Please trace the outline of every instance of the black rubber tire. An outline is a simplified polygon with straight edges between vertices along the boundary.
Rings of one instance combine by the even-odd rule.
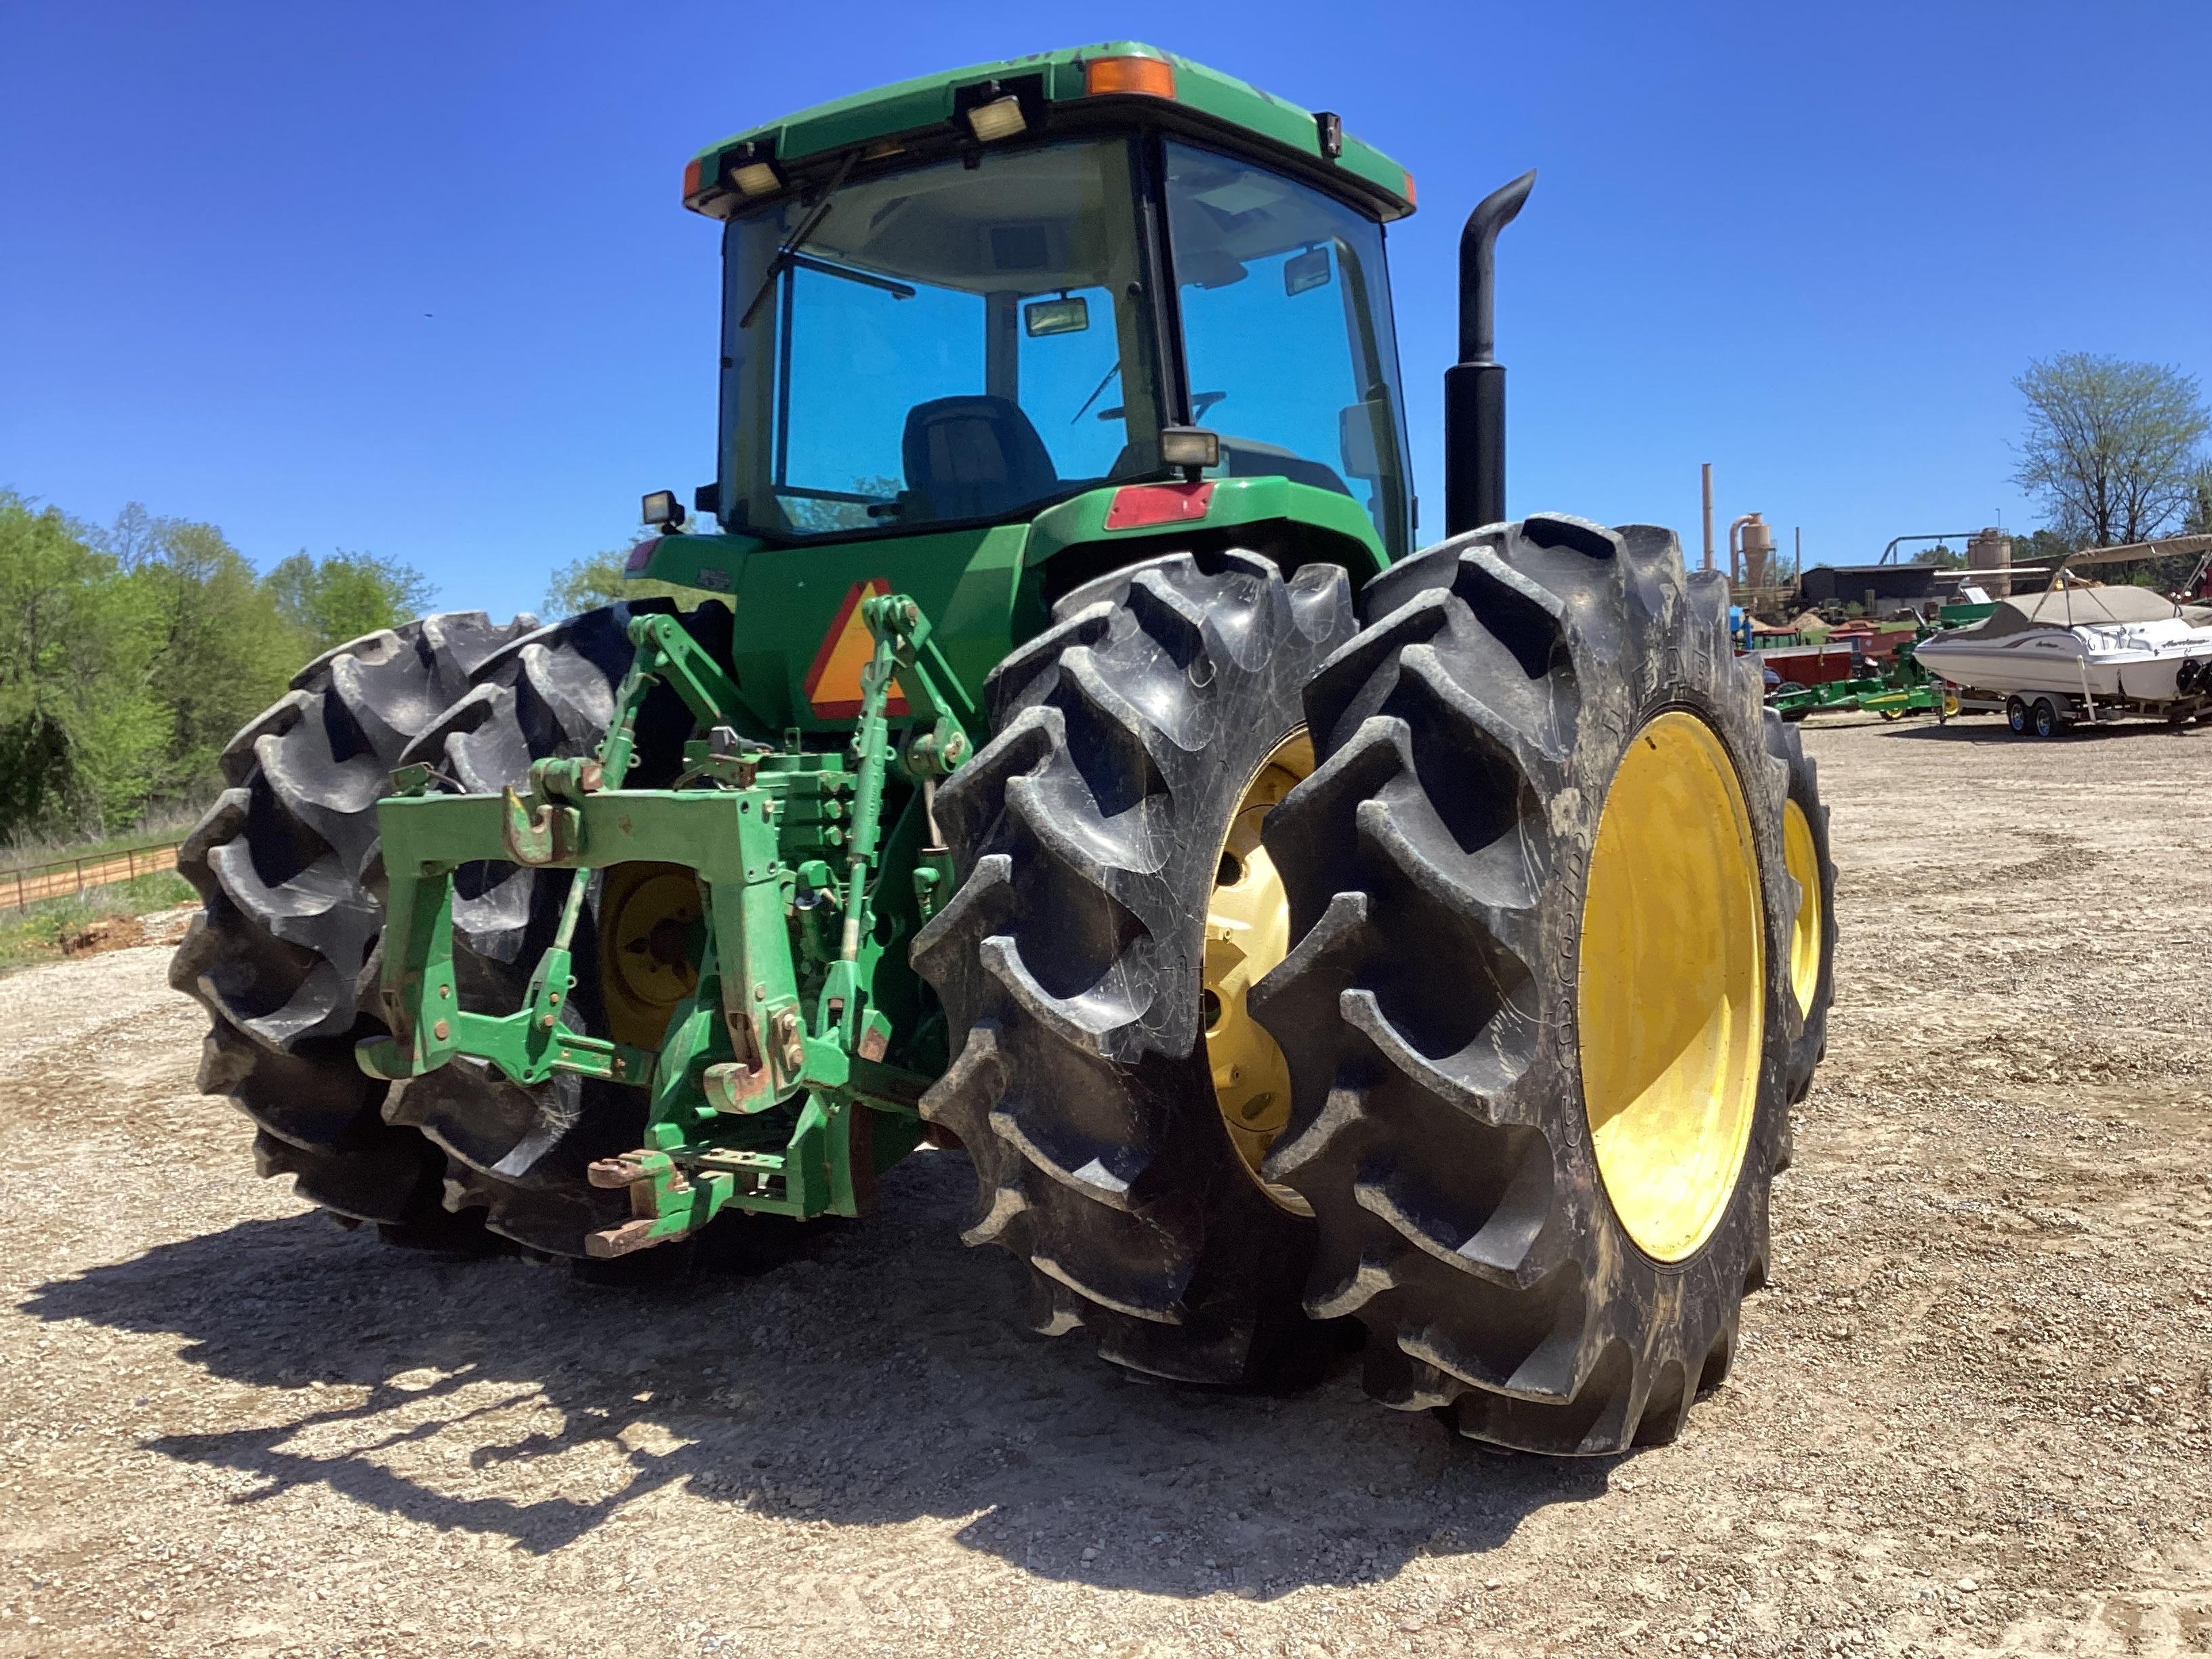
[[[465,1246],[475,1220],[451,1217],[439,1204],[443,1158],[412,1130],[389,1127],[380,1115],[386,1086],[363,1075],[354,1061],[355,1042],[385,1029],[358,996],[358,976],[383,927],[375,805],[406,747],[465,687],[479,664],[537,623],[527,615],[496,627],[480,611],[434,616],[342,645],[301,669],[284,697],[237,733],[220,759],[226,789],[180,848],[178,868],[200,895],[204,908],[171,962],[170,982],[203,1004],[211,1018],[198,1081],[203,1091],[228,1096],[257,1122],[256,1162],[263,1176],[292,1175],[299,1195],[343,1216],[381,1224],[397,1243]]]
[[[2008,729],[2015,737],[2026,737],[2032,733],[2032,724],[2027,704],[2017,693],[2007,698],[2005,709]]]
[[[921,1103],[925,1117],[957,1133],[975,1164],[979,1201],[965,1241],[1000,1245],[1031,1267],[1041,1331],[1088,1328],[1105,1359],[1139,1372],[1209,1385],[1277,1387],[1310,1373],[1337,1332],[1307,1321],[1299,1300],[1313,1247],[1313,1224],[1268,1197],[1239,1159],[1218,1115],[1199,1017],[1206,916],[1221,844],[1243,791],[1275,746],[1302,724],[1304,682],[1356,627],[1347,578],[1339,567],[1309,564],[1288,580],[1267,560],[1234,552],[1156,558],[1085,585],[1057,604],[1054,625],[1003,661],[987,683],[994,739],[939,791],[938,820],[956,859],[956,895],[916,939],[911,959],[944,1004],[957,1057]]]
[[[2032,709],[2033,734],[2039,739],[2055,738],[2063,732],[2066,724],[2056,704],[2049,697],[2038,697]]]
[[[1741,1297],[1766,1276],[1769,1187],[1784,1110],[1790,905],[1779,830],[1786,769],[1767,755],[1756,668],[1735,655],[1726,630],[1727,582],[1711,572],[1686,578],[1676,540],[1665,530],[1537,516],[1455,539],[1382,574],[1361,596],[1368,626],[1322,671],[1305,698],[1321,766],[1267,820],[1263,835],[1291,894],[1294,947],[1253,1000],[1291,1061],[1293,1108],[1265,1168],[1314,1206],[1321,1244],[1306,1306],[1316,1316],[1353,1313],[1368,1326],[1366,1384],[1372,1395],[1401,1408],[1442,1407],[1468,1436],[1529,1451],[1595,1455],[1674,1437],[1695,1395],[1721,1380],[1735,1352]],[[1709,1237],[1682,1261],[1661,1264],[1638,1249],[1616,1215],[1598,1170],[1581,1085],[1576,975],[1584,888],[1601,811],[1616,764],[1646,718],[1674,708],[1701,716],[1723,741],[1743,788],[1763,887],[1764,1024],[1755,1103],[1737,1180]]]
[[[1835,871],[1831,851],[1829,813],[1819,793],[1817,763],[1804,752],[1801,734],[1770,714],[1764,724],[1766,751],[1788,769],[1787,799],[1796,805],[1806,818],[1819,865],[1821,927],[1819,971],[1809,1009],[1802,1011],[1802,1024],[1794,989],[1789,1006],[1794,1031],[1785,1069],[1785,1103],[1792,1109],[1808,1097],[1818,1066],[1825,1056],[1826,1022],[1833,993],[1833,969],[1838,927],[1835,902]],[[1778,1150],[1776,1172],[1788,1169],[1794,1161],[1794,1119],[1785,1111]]]
[[[489,1230],[536,1251],[581,1259],[586,1234],[628,1217],[627,1194],[590,1187],[586,1165],[640,1145],[647,1107],[644,1090],[563,1074],[537,1088],[522,1089],[481,1062],[461,1059],[393,1089],[386,1117],[418,1131],[448,1155],[446,1202],[453,1210],[480,1208]],[[471,794],[524,784],[533,759],[592,754],[613,717],[616,691],[635,654],[626,632],[632,616],[674,609],[662,599],[597,609],[532,632],[480,664],[469,687],[409,748],[407,760],[427,762]],[[531,971],[552,939],[571,876],[502,864],[469,866],[456,875],[453,913],[456,984],[464,1008],[507,1013],[522,1006]],[[663,684],[649,696],[639,716],[636,757],[624,787],[664,787],[681,770],[681,746],[694,722],[675,694]],[[562,1018],[578,1030],[605,1036],[605,1017],[597,981],[597,881],[571,947],[579,980]],[[720,660],[728,660],[731,612],[718,603],[684,615],[685,626]]]

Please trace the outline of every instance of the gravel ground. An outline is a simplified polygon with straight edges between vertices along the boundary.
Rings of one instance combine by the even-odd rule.
[[[2042,745],[1978,723],[1811,728],[1835,815],[1843,933],[1832,1048],[1776,1195],[1776,1280],[1747,1306],[1741,1363],[1675,1444],[1623,1458],[1563,1464],[1495,1454],[1364,1401],[1349,1367],[1304,1397],[1271,1402],[1139,1386],[1018,1329],[1003,1269],[953,1237],[970,1180],[957,1153],[921,1154],[884,1183],[882,1212],[862,1224],[816,1224],[745,1266],[649,1294],[586,1285],[517,1260],[445,1262],[338,1231],[250,1171],[244,1120],[191,1092],[199,1012],[164,987],[161,948],[122,950],[0,980],[0,1655],[844,1655],[2212,1653],[2212,730],[2115,729]]]

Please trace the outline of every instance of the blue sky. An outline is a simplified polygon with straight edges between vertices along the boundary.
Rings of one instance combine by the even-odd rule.
[[[1540,168],[1534,198],[1501,246],[1500,355],[1512,368],[1511,506],[1673,524],[1695,552],[1698,463],[1715,463],[1720,519],[1758,508],[1815,559],[1869,558],[1893,534],[2034,521],[2008,480],[2021,415],[2009,380],[2032,356],[2081,349],[2212,370],[2212,146],[2203,120],[2212,8],[2204,4],[1498,5],[1035,5],[114,4],[98,0],[13,0],[0,8],[0,483],[104,520],[127,501],[216,524],[263,567],[296,550],[369,549],[423,568],[448,606],[534,607],[552,566],[629,538],[640,492],[710,476],[715,336],[715,228],[677,205],[682,162],[707,141],[794,107],[915,73],[1088,39],[1148,38],[1321,108],[1413,168],[1424,210],[1390,237],[1425,526],[1440,523],[1438,376],[1453,348],[1453,247],[1466,208],[1514,172]]]

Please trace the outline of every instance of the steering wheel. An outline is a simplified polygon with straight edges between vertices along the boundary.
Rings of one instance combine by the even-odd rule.
[[[1229,394],[1225,392],[1216,391],[1193,393],[1194,420],[1202,421],[1211,408],[1225,399]],[[1124,406],[1117,404],[1100,410],[1096,418],[1102,422],[1123,420],[1126,413]]]

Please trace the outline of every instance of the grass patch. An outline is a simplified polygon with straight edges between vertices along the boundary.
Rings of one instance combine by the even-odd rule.
[[[165,870],[76,895],[35,902],[22,910],[0,909],[0,973],[58,961],[69,953],[64,945],[103,922],[171,908],[191,902],[197,896],[189,884],[173,872]]]

